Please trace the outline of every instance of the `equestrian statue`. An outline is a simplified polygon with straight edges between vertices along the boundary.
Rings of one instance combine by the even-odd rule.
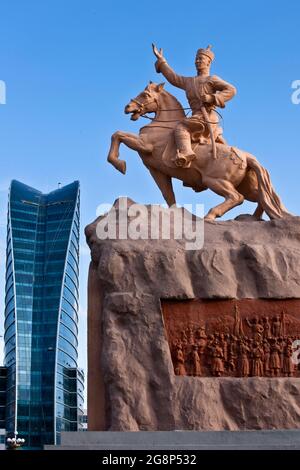
[[[137,152],[158,186],[166,202],[170,207],[176,204],[172,183],[172,177],[182,181],[184,186],[191,187],[194,191],[199,192],[209,189],[225,198],[224,202],[209,210],[204,219],[211,220],[221,217],[231,209],[243,203],[244,199],[257,203],[256,211],[249,218],[260,221],[264,212],[273,220],[291,216],[281,202],[272,185],[268,171],[248,152],[229,145],[222,134],[217,108],[224,108],[226,102],[232,99],[236,93],[235,87],[217,76],[210,74],[210,67],[215,55],[210,47],[198,49],[195,61],[197,76],[189,77],[178,75],[168,64],[162,52],[153,44],[153,51],[157,59],[155,65],[156,71],[163,74],[169,83],[184,90],[190,107],[184,109],[177,99],[164,88],[164,83],[157,84],[150,81],[143,91],[129,102],[125,108],[125,114],[131,114],[131,120],[135,121],[149,113],[154,113],[151,123],[141,128],[138,135],[121,131],[115,132],[112,136],[108,160],[114,167],[125,175],[127,162],[119,159],[119,149],[121,142]],[[191,116],[185,115],[185,109],[191,109]]]

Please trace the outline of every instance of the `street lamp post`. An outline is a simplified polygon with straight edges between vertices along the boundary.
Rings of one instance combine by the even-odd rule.
[[[25,443],[25,439],[23,438],[19,438],[17,437],[18,433],[17,430],[14,434],[14,437],[10,438],[7,438],[7,445],[9,450],[17,450]]]

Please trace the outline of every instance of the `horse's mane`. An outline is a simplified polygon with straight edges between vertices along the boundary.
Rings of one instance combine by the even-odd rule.
[[[181,109],[184,112],[183,106],[182,105],[176,97],[167,91],[168,90],[163,89],[161,93],[168,96],[174,100],[180,111]]]

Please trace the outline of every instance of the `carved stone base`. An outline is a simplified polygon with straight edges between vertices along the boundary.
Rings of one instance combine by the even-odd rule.
[[[177,377],[175,381],[175,423],[176,429],[201,430],[227,430],[292,429],[299,428],[300,418],[300,379],[296,378],[289,379],[285,378],[208,378]]]
[[[161,303],[167,301],[207,300],[211,302],[247,299],[259,299],[280,300],[287,314],[278,332],[280,336],[297,335],[298,330],[291,331],[282,329],[287,327],[286,319],[298,325],[297,308],[289,314],[288,303],[300,299],[300,219],[296,217],[288,221],[260,222],[226,221],[205,224],[205,243],[203,249],[196,251],[186,251],[181,240],[98,240],[96,234],[97,221],[87,227],[86,232],[92,256],[89,278],[89,397],[88,419],[90,431],[111,430],[115,431],[200,430],[290,429],[300,428],[300,377],[192,377],[175,375]],[[250,326],[245,336],[255,335]],[[252,324],[255,312],[251,310],[249,319]],[[273,316],[272,308],[267,316]],[[217,317],[221,312],[216,308]]]

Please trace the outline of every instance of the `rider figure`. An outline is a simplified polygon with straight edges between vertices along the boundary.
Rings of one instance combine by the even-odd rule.
[[[214,75],[210,76],[210,66],[214,58],[214,54],[209,46],[205,49],[198,49],[195,61],[197,72],[197,77],[186,77],[176,74],[173,69],[169,66],[163,55],[162,49],[158,50],[153,44],[153,51],[157,59],[155,66],[157,73],[161,72],[172,85],[185,90],[187,99],[192,111],[192,116],[185,118],[177,124],[174,132],[177,149],[177,156],[175,161],[176,165],[188,168],[195,157],[191,144],[192,134],[200,135],[199,143],[205,144],[211,141],[210,137],[212,132],[215,142],[225,144],[226,142],[222,135],[222,130],[219,124],[219,119],[218,114],[215,110],[216,107],[225,108],[225,102],[233,98],[236,93],[235,87]]]

